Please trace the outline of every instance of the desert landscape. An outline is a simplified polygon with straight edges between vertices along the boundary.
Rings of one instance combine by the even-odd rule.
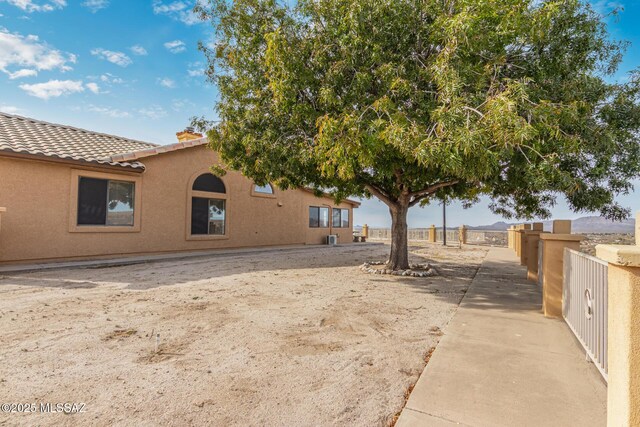
[[[331,248],[321,247],[214,256],[114,267],[59,270],[0,276],[0,402],[82,402],[87,406],[80,414],[0,414],[0,425],[198,425],[389,425],[404,405],[406,394],[414,384],[465,293],[486,252],[486,248],[411,244],[411,262],[430,262],[439,276],[422,278],[370,275],[358,269],[362,262],[385,259],[389,245],[367,244]]]

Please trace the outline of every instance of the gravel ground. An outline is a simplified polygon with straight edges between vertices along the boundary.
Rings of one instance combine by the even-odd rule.
[[[325,247],[229,256],[217,256],[116,267],[59,270],[0,277],[0,403],[82,402],[86,405],[80,414],[0,414],[0,425],[299,425],[388,425],[404,403],[405,394],[424,368],[426,355],[437,344],[487,251],[481,247],[453,248],[424,244],[412,246],[412,262],[432,262],[441,276],[422,278],[371,275],[358,270],[363,261],[382,260],[388,253],[388,245],[358,245],[330,248]],[[158,352],[155,335],[160,334]]]
[[[594,256],[596,252],[595,246],[599,244],[628,245],[635,245],[635,238],[634,234],[604,233],[587,233],[583,235],[587,238],[581,242],[581,251]]]

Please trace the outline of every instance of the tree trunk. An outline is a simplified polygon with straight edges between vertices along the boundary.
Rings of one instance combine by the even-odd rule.
[[[391,251],[387,267],[393,270],[404,270],[409,269],[408,250],[407,215],[409,207],[408,204],[397,204],[390,208],[390,212],[392,217],[392,228],[391,232],[392,236],[391,247]]]

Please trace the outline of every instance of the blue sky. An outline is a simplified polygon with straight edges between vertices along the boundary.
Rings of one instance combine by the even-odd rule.
[[[175,142],[175,133],[187,126],[192,115],[214,118],[213,106],[216,100],[216,90],[204,77],[204,55],[196,49],[199,41],[206,43],[211,40],[211,27],[198,21],[190,12],[195,0],[0,0],[0,110],[6,112],[162,144]],[[632,42],[616,79],[625,79],[628,72],[640,66],[640,0],[593,0],[592,4],[599,11],[606,14],[614,8],[625,7],[616,18],[608,18],[609,30],[613,38]],[[477,225],[491,223],[502,219],[489,211],[484,201],[467,210],[456,204],[448,208],[448,223]],[[354,223],[386,226],[391,223],[386,205],[374,200],[368,200],[354,214]],[[409,226],[418,227],[441,223],[441,207],[434,205],[424,208],[413,208],[409,216]],[[621,202],[635,211],[640,211],[640,181],[637,193],[619,198]],[[586,215],[571,213],[560,199],[553,213],[555,218],[573,218]]]

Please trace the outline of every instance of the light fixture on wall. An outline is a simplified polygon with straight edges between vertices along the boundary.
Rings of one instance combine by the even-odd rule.
[[[283,203],[281,202],[277,202],[277,206],[280,207],[284,206],[283,205]]]

